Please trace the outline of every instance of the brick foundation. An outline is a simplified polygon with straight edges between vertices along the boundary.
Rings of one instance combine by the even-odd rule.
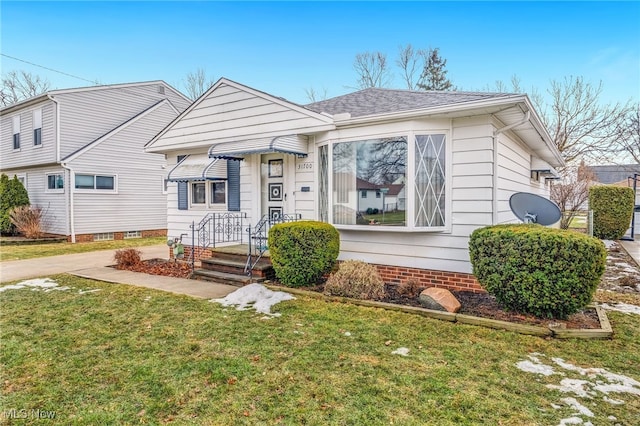
[[[485,292],[473,274],[413,268],[385,265],[375,265],[382,278],[386,283],[393,284],[399,284],[411,280],[417,281],[418,285],[425,287],[434,287],[443,288],[456,291],[469,291],[479,293]]]
[[[141,230],[141,238],[145,238],[165,236],[167,235],[167,229],[156,229],[154,230]],[[94,233],[89,234],[76,234],[75,238],[77,243],[86,242],[94,242]],[[123,240],[126,232],[122,231],[120,232],[114,232],[114,240]],[[67,236],[67,241],[71,243],[71,236]]]

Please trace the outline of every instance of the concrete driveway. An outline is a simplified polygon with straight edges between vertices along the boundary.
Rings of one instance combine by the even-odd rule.
[[[0,282],[6,282],[27,279],[49,275],[72,272],[78,270],[90,268],[107,266],[115,264],[114,255],[117,250],[105,250],[92,252],[45,257],[25,260],[6,261],[0,263]],[[160,245],[140,247],[136,248],[141,251],[143,259],[160,258],[169,258],[169,248],[164,244]]]

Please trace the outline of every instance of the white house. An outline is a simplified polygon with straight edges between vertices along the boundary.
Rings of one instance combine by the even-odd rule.
[[[70,241],[87,241],[141,236],[166,235],[166,161],[164,155],[144,152],[143,146],[191,104],[190,100],[163,81],[88,87],[64,90],[54,90],[0,109],[1,129],[0,152],[0,173],[18,177],[26,187],[31,203],[46,211],[46,232],[67,236]]]
[[[386,282],[401,282],[411,278],[436,285],[460,288],[478,289],[469,259],[468,248],[469,234],[480,226],[517,221],[507,202],[513,193],[523,191],[548,196],[548,179],[563,162],[527,95],[513,94],[391,90],[373,88],[302,106],[224,78],[223,77],[147,145],[146,152],[166,154],[170,165],[168,195],[168,235],[185,234],[187,246],[191,241],[190,224],[197,228],[204,215],[221,217],[231,212],[241,212],[246,224],[255,225],[264,214],[295,213],[304,218],[332,223],[341,233],[340,259],[359,259],[377,265]],[[363,182],[368,182],[367,199],[379,189],[399,186],[393,197],[402,199],[393,215],[393,221],[372,224],[358,219],[362,209]]]

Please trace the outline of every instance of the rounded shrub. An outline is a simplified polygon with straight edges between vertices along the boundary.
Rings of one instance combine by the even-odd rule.
[[[375,266],[369,264],[358,260],[349,260],[344,262],[340,263],[338,270],[330,276],[325,285],[324,292],[330,295],[373,300],[380,299],[385,295],[384,283],[379,274]]]
[[[321,277],[332,269],[338,257],[340,241],[338,231],[331,225],[323,222],[311,221],[299,221],[276,224],[269,230],[268,245],[273,266],[276,276],[281,283],[290,287],[299,287],[317,283]]]
[[[549,228],[534,224],[498,225],[477,229],[472,233],[469,244],[470,256],[473,272],[482,286],[505,308],[513,311],[531,314],[539,317],[563,319],[580,310],[590,303],[604,271],[606,262],[606,251],[603,243],[598,239],[572,231]]]
[[[621,238],[629,227],[633,214],[635,199],[635,195],[633,189],[629,187],[621,187],[605,185],[592,186],[589,190],[589,205],[591,210],[593,210],[593,230],[594,236],[598,238],[615,240]]]

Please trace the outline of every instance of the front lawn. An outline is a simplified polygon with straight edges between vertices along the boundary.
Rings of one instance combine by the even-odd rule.
[[[70,243],[66,242],[58,243],[34,244],[22,245],[0,245],[0,261],[19,260],[58,255],[90,252],[92,251],[118,249],[162,244],[166,242],[166,237],[154,237],[152,238],[137,238],[118,240],[78,243]]]
[[[70,289],[59,291],[8,290],[0,293],[0,330],[3,421],[9,413],[55,411],[55,424],[296,424],[455,424],[554,425],[577,414],[576,395],[559,390],[562,379],[592,380],[580,373],[579,366],[600,368],[640,381],[640,316],[608,312],[616,334],[613,340],[553,340],[428,319],[408,314],[302,298],[274,306],[283,316],[269,318],[251,311],[238,311],[207,301],[140,288],[109,284],[62,275],[52,278]],[[639,394],[624,392],[577,399],[593,416],[578,415],[594,424],[635,424],[640,415]],[[556,368],[550,376],[528,372],[515,366],[534,359]],[[408,357],[391,353],[401,347],[409,348]]]

